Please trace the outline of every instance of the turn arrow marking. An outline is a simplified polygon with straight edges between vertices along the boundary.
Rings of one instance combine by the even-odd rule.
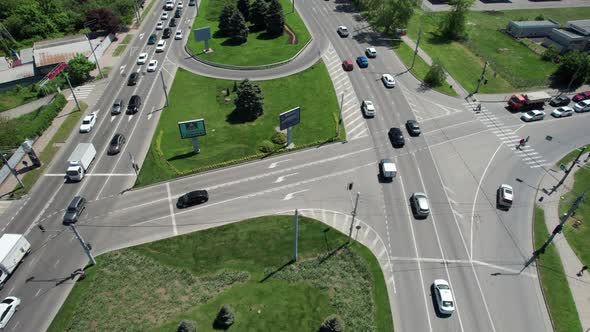
[[[292,199],[295,194],[305,192],[309,190],[310,189],[304,189],[306,190],[296,191],[298,192],[288,193],[283,199],[283,201]]]
[[[294,173],[286,175],[282,176],[279,176],[275,182],[273,183],[279,183],[284,181],[285,177],[299,174],[297,173]]]

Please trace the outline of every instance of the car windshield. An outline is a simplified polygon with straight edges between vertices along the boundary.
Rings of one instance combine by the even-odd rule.
[[[8,304],[12,303],[14,300],[9,298],[8,298],[4,300],[0,303]]]
[[[537,112],[531,111],[530,111],[526,113],[528,116],[534,116],[536,113]]]
[[[90,120],[86,119],[84,119],[83,122],[83,124],[90,124]]]
[[[118,144],[119,136],[115,136],[115,138],[114,136],[111,142],[111,145],[116,145]]]
[[[444,307],[451,307],[453,306],[453,302],[451,301],[443,301],[442,303]]]
[[[513,193],[511,189],[506,188],[505,191],[507,194],[512,195]]]
[[[448,289],[450,288],[446,285],[444,284],[440,284],[436,286],[440,289]]]
[[[9,305],[4,311],[0,317],[0,321],[3,321],[4,320],[6,316],[9,312],[11,308]]]

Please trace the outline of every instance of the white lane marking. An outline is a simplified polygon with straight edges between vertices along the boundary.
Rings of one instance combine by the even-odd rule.
[[[120,74],[124,74],[123,73],[127,65],[126,64],[121,66],[120,67]]]
[[[111,116],[110,122],[112,123],[116,117],[117,116],[112,115],[114,116]]]
[[[445,255],[443,250],[438,232],[436,222],[435,215],[431,213],[431,218],[434,231],[439,249],[443,260],[445,259]],[[455,303],[455,309],[456,309],[461,331],[465,331],[463,326],[460,312],[459,307]],[[427,194],[426,188],[420,168],[416,166],[419,176],[422,187]],[[451,279],[450,273],[446,264],[444,267],[449,283],[451,286],[451,291],[453,288],[453,283]],[[414,159],[415,164],[419,164],[415,157],[414,153],[411,153],[412,159]],[[445,190],[443,190],[448,200],[449,198]],[[452,211],[454,211],[450,205],[449,205]],[[441,183],[442,185],[442,178]]]
[[[429,331],[433,332],[431,323],[430,312],[426,292],[424,288],[425,284],[423,275],[420,261],[418,261],[418,270],[421,283],[425,309],[428,319],[427,318],[429,329]],[[416,257],[420,257],[417,246],[417,243],[414,230],[413,223],[411,216],[412,215],[409,209],[408,204],[403,204],[406,208],[407,215],[410,226],[414,249]],[[403,197],[408,197],[406,195],[405,188],[402,176],[398,176],[401,185]]]
[[[122,177],[129,176],[135,176],[135,174],[133,173],[88,173],[90,174],[85,174],[84,177],[89,177],[116,176],[124,176]],[[48,174],[44,174],[44,176],[51,177],[65,177],[65,173],[60,173],[62,174],[56,173],[50,173]]]
[[[40,287],[35,294],[34,298],[35,297],[36,298],[38,296],[42,289]]]
[[[141,33],[140,32],[139,37],[140,40],[143,39],[145,33]]]
[[[300,193],[308,191],[310,189],[303,189],[305,190],[295,191],[297,192],[288,193],[283,199],[283,201],[290,200],[292,199],[294,195]]]
[[[155,107],[156,106],[153,106],[151,112],[148,112],[148,114],[147,119],[150,120],[152,116],[153,111],[154,113]]]
[[[34,226],[35,227],[40,217],[41,217],[52,202],[57,194],[61,189],[65,182],[65,179],[53,193],[43,208],[34,220],[29,226],[26,231],[24,235],[28,235],[28,234]]]
[[[169,183],[166,183],[166,186],[169,204],[170,215],[172,222],[174,235],[178,235],[178,232],[175,218],[174,207],[173,207],[171,194],[170,187]]]
[[[57,259],[55,263],[53,264],[53,268],[57,268],[56,267],[60,261],[60,259]]]
[[[278,183],[283,182],[286,177],[294,175],[296,175],[299,173],[290,173],[292,174],[283,175],[285,176],[280,176],[276,179],[274,183]]]
[[[456,264],[472,264],[480,265],[501,270],[513,273],[524,275],[537,279],[538,277],[537,275],[529,272],[525,272],[519,273],[521,271],[518,269],[513,269],[484,262],[476,260],[447,259],[418,257],[420,258],[412,257],[391,257],[391,261],[419,261],[429,263],[442,263],[449,264],[447,263]],[[520,265],[523,263],[517,263]]]
[[[280,163],[285,162],[290,160],[292,159],[287,159],[283,160],[271,163],[268,167],[270,169],[274,168]]]
[[[135,115],[130,115],[127,119],[129,123],[131,121],[134,116]]]

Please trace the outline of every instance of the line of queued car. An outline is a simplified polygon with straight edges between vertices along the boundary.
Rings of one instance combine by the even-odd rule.
[[[570,99],[567,95],[562,95],[555,97],[550,100],[549,105],[556,107],[551,113],[552,117],[559,118],[572,116],[575,113],[590,112],[590,91],[585,91],[577,94]],[[527,122],[543,120],[546,114],[543,110],[532,110],[521,115],[521,120]],[[572,107],[568,106],[572,100],[575,104]]]

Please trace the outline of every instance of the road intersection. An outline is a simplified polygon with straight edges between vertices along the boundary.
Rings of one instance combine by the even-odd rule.
[[[549,166],[574,147],[586,143],[584,115],[525,124],[498,103],[485,103],[480,114],[473,111],[475,105],[422,88],[377,33],[369,32],[365,23],[356,19],[346,3],[307,0],[296,4],[314,40],[295,60],[281,67],[247,72],[210,67],[189,57],[180,41],[173,41],[163,53],[155,54],[152,46],[145,46],[146,39],[158,19],[158,9],[148,15],[141,29],[144,37],[135,39],[122,63],[120,75],[114,75],[100,98],[90,101],[92,111],[99,112],[99,121],[91,135],[72,135],[29,197],[13,205],[4,215],[6,232],[25,233],[35,249],[3,289],[4,295],[17,293],[24,303],[8,330],[46,330],[74,283],[61,281],[87,262],[74,235],[60,223],[63,210],[73,195],[82,194],[90,201],[78,227],[96,254],[261,215],[290,213],[297,209],[346,233],[350,228],[354,194],[361,193],[353,235],[372,250],[381,263],[389,293],[396,329],[402,331],[548,331],[552,329],[534,268],[519,272],[532,252],[531,219],[537,184],[543,175],[553,173]],[[332,144],[191,176],[130,191],[136,178],[127,156],[130,152],[141,166],[165,102],[158,73],[143,73],[135,64],[136,55],[144,51],[161,63],[166,85],[170,88],[177,66],[211,77],[260,79],[288,75],[309,67],[320,58],[326,63],[339,99],[342,95],[342,115],[349,142]],[[79,142],[93,142],[99,153],[88,178],[77,184],[63,183],[63,161]],[[437,277],[449,280],[455,296],[457,311],[452,317],[439,317],[431,297],[431,283]],[[406,136],[406,147],[394,150],[386,134],[390,127],[402,127],[408,119],[419,119],[423,134],[417,138]],[[110,104],[119,96],[125,100],[134,93],[146,99],[139,114],[109,116]],[[193,189],[208,189],[212,198],[204,205],[183,210],[174,208],[175,198]],[[379,57],[371,60],[369,68],[343,73],[340,61],[361,55],[367,46],[376,47]],[[428,194],[432,215],[423,221],[414,219],[407,199],[417,190]],[[495,209],[495,192],[501,182],[514,185],[517,197],[510,212]],[[397,163],[398,175],[392,183],[379,183],[377,162],[386,157]],[[105,150],[115,132],[125,133],[128,143],[120,155],[107,157]],[[360,111],[361,100],[372,100],[377,108],[376,118],[364,119]],[[386,90],[380,80],[382,73],[394,74],[398,86]],[[126,76],[137,69],[142,75],[136,87],[126,86]],[[341,38],[335,33],[338,25],[353,27],[351,38]],[[184,11],[183,30],[193,24],[194,8]],[[515,145],[522,136],[531,138],[525,149],[515,150]],[[42,233],[34,226],[42,223],[48,231]],[[544,140],[545,134],[559,138],[551,142]],[[353,182],[353,191],[346,189]]]

